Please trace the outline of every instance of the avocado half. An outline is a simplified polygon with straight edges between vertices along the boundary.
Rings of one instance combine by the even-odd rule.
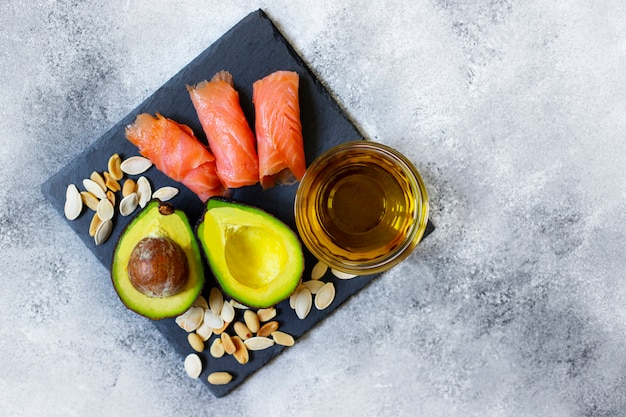
[[[225,293],[240,303],[253,308],[263,308],[273,306],[290,296],[300,283],[304,267],[304,258],[300,241],[292,229],[280,220],[262,209],[222,197],[212,197],[207,201],[204,213],[197,226],[197,235],[206,256],[207,261],[219,285]]]
[[[111,274],[113,285],[119,297],[126,307],[139,314],[154,320],[177,316],[186,311],[194,302],[202,290],[204,283],[204,270],[201,253],[191,226],[186,215],[183,211],[175,209],[171,204],[156,199],[149,202],[131,221],[124,229],[115,247],[112,263]],[[146,238],[164,239],[180,247],[186,257],[186,281],[175,293],[162,296],[148,295],[136,288],[131,281],[131,277],[129,273],[129,263],[134,252]]]

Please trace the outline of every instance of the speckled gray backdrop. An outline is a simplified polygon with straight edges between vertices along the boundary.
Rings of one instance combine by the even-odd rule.
[[[626,4],[620,0],[524,1],[402,0],[367,3],[354,0],[244,2],[4,1],[0,5],[0,240],[1,285],[0,366],[0,415],[21,416],[319,415],[428,416],[626,416],[626,175]],[[179,359],[149,323],[122,308],[110,285],[108,274],[43,198],[39,186],[239,20],[258,7],[266,11],[367,136],[405,152],[423,174],[431,196],[431,216],[438,228],[407,261],[382,276],[295,345],[225,398],[215,400],[202,385],[186,377]]]

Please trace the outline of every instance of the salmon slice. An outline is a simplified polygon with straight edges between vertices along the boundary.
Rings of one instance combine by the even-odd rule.
[[[138,115],[135,121],[125,129],[126,138],[139,149],[140,154],[151,160],[155,167],[173,180],[181,182],[197,195],[203,201],[214,195],[221,195],[225,194],[225,189],[216,173],[215,166],[215,159],[208,149],[196,138],[192,129],[185,125],[165,117],[157,113],[154,117],[149,114],[144,113]]]
[[[231,188],[237,188],[248,185],[253,185],[259,182],[258,159],[256,151],[256,140],[243,112],[239,100],[239,95],[234,86],[232,75],[226,71],[220,71],[209,81],[203,81],[196,85],[187,87],[191,99],[208,141],[209,146],[215,157],[216,161],[217,173],[225,186]]]
[[[299,77],[296,72],[288,71],[277,71],[253,83],[253,102],[255,110],[255,126],[259,164],[259,176],[262,187],[266,189],[278,184],[290,184],[301,180],[306,170],[298,91],[299,87]]]

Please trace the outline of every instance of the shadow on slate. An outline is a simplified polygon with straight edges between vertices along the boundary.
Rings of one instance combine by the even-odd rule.
[[[108,159],[113,153],[119,153],[123,159],[138,154],[138,150],[124,137],[124,129],[140,113],[160,114],[190,126],[201,140],[205,138],[185,86],[210,78],[221,69],[232,73],[244,112],[250,123],[254,127],[254,115],[252,101],[252,84],[257,80],[277,70],[293,70],[300,75],[301,116],[307,165],[324,151],[337,144],[351,140],[365,139],[262,10],[258,10],[248,15],[203,52],[88,148],[42,185],[42,192],[63,217],[66,185],[74,182],[82,191],[82,178],[89,178],[92,171],[105,171]],[[231,355],[216,360],[209,355],[208,347],[216,336],[212,335],[204,352],[199,354],[204,366],[200,379],[216,397],[224,396],[284,349],[277,345],[262,351],[250,351],[250,363],[241,366]],[[338,280],[328,273],[322,280],[335,282],[336,297],[331,306],[323,311],[313,308],[305,320],[299,320],[285,300],[277,306],[280,329],[294,336],[296,340],[350,297],[374,279],[375,275],[358,277],[351,280]],[[280,186],[264,191],[258,185],[234,190],[232,198],[265,209],[295,229],[293,203],[297,186]],[[88,231],[91,215],[86,209],[79,218],[68,223],[99,260],[109,269],[114,248],[121,232],[132,217],[115,216],[113,232],[104,244],[96,246]],[[180,193],[170,202],[187,213],[192,224],[196,224],[204,208],[203,203],[191,192],[179,183],[175,183],[153,167],[145,175],[151,182],[154,189],[168,185],[179,187]],[[182,358],[193,351],[187,341],[186,332],[179,328],[173,318],[152,322],[181,356],[181,372],[183,372]],[[213,371],[229,371],[234,377],[230,384],[218,386],[209,385],[206,377]],[[317,260],[305,249],[305,279]],[[207,280],[204,290],[205,296],[216,283],[206,264]],[[434,226],[429,222],[425,236],[434,230]],[[239,311],[236,320],[242,320]]]

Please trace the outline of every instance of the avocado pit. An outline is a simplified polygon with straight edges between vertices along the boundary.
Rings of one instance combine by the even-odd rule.
[[[179,293],[185,286],[189,273],[188,261],[184,251],[179,245],[170,239],[163,237],[145,237],[138,242],[131,253],[128,264],[128,272],[130,281],[134,288],[150,297],[168,297]]]

